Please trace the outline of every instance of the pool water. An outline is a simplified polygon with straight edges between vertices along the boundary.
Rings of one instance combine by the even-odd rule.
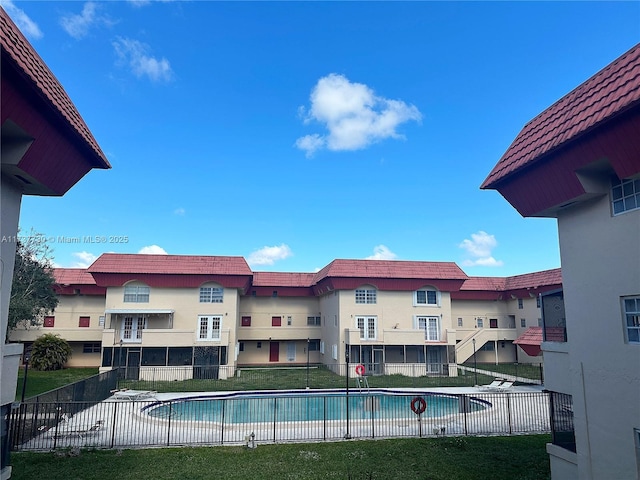
[[[274,394],[230,396],[222,398],[194,398],[180,399],[148,408],[146,413],[151,417],[165,419],[169,418],[182,421],[197,421],[235,423],[319,421],[326,420],[338,420],[346,418],[346,403],[344,394],[310,393],[302,395],[286,394]],[[377,393],[354,393],[349,395],[349,418],[354,419],[381,419],[414,418],[418,416],[411,410],[411,402],[417,395],[401,395],[375,392]],[[449,395],[424,394],[419,396],[426,401],[426,408],[421,417],[435,418],[460,413],[463,406],[457,396]],[[487,403],[471,399],[466,406],[467,412],[482,410],[487,407]]]

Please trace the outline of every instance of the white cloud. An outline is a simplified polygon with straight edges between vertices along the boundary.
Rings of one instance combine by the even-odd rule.
[[[15,6],[12,0],[0,0],[0,4],[25,36],[36,40],[42,38],[43,34],[38,25],[21,9]]]
[[[304,136],[297,139],[295,145],[300,149],[305,151],[307,157],[311,157],[316,151],[324,146],[325,142],[323,138],[318,134]]]
[[[186,210],[185,209],[180,207],[181,208],[177,208],[174,210],[174,214],[179,216],[183,216],[186,214]]]
[[[495,259],[492,255],[492,250],[497,247],[497,242],[494,235],[491,235],[483,231],[479,231],[471,235],[471,239],[465,239],[458,246],[465,250],[470,258],[465,259],[462,263],[463,266],[482,266],[495,267],[502,266],[503,262]]]
[[[289,246],[285,244],[282,244],[278,246],[266,246],[258,250],[251,253],[247,259],[247,263],[250,265],[273,265],[276,261],[283,260],[293,255],[293,253]]]
[[[81,14],[71,14],[64,16],[60,19],[60,24],[65,31],[71,36],[76,39],[80,39],[86,36],[92,26],[100,24],[109,24],[108,18],[98,15],[100,7],[97,3],[92,2],[88,2],[84,4]]]
[[[126,0],[135,7],[141,7],[149,5],[152,3],[152,0]],[[173,1],[175,0],[154,0],[161,3],[168,3]]]
[[[327,130],[325,135],[315,134],[302,137],[296,141],[296,146],[302,150],[309,156],[322,147],[335,151],[362,149],[377,141],[389,138],[400,139],[404,137],[396,132],[396,128],[401,124],[411,120],[421,121],[421,114],[416,107],[399,100],[392,100],[377,96],[371,88],[364,84],[350,82],[345,76],[333,73],[319,79],[310,96],[311,106],[304,119],[305,123],[314,120],[324,125]],[[304,116],[305,109],[301,106],[299,113]]]
[[[138,251],[138,254],[154,254],[167,255],[167,253],[162,247],[155,245],[149,245],[151,246],[146,246],[142,248]]]
[[[166,58],[159,59],[148,54],[149,46],[139,41],[127,38],[118,37],[112,44],[120,61],[129,65],[134,73],[138,78],[146,76],[153,81],[170,81],[173,77],[173,72],[171,68],[170,63]]]
[[[71,266],[70,268],[88,268],[97,258],[97,256],[89,252],[84,251],[80,252],[75,252],[71,254],[77,259]]]
[[[392,260],[397,258],[397,255],[393,252],[385,245],[379,245],[373,248],[374,254],[370,256],[366,257],[366,260]]]

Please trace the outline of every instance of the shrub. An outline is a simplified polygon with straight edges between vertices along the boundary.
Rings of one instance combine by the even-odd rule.
[[[65,364],[72,354],[72,350],[67,341],[57,335],[51,334],[46,334],[37,338],[32,345],[31,359],[30,363],[33,368],[37,370],[57,370],[62,369]]]

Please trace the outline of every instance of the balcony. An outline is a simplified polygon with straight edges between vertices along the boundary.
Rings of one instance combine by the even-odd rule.
[[[196,334],[194,330],[159,329],[149,329],[141,329],[134,338],[127,340],[123,340],[123,344],[128,345],[140,345],[145,347],[156,346],[178,346],[209,345],[229,345],[230,329],[224,329],[220,331],[220,339],[203,341],[197,339]],[[102,333],[102,344],[106,346],[119,344],[121,337],[121,330],[109,329],[105,329]]]
[[[446,335],[441,336],[437,341],[427,341],[425,338],[425,330],[421,329],[384,329],[376,331],[377,335],[375,339],[361,339],[361,333],[359,329],[347,328],[345,331],[345,340],[349,345],[370,344],[378,343],[388,345],[420,345],[434,343],[438,344],[446,342]]]
[[[268,339],[275,340],[298,340],[310,338],[321,338],[321,326],[306,326],[302,327],[284,326],[276,327],[270,326],[262,327],[258,326],[256,327],[252,326],[250,327],[241,327],[236,330],[237,336],[239,341],[249,341],[251,340],[260,341]]]

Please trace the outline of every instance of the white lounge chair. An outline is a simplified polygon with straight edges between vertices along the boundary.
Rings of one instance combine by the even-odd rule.
[[[118,390],[114,391],[113,398],[119,400],[125,400],[134,401],[146,399],[156,397],[157,391],[137,390],[123,389],[125,390]]]
[[[104,425],[104,420],[98,420],[92,424],[76,424],[72,422],[69,423],[65,421],[61,422],[57,427],[52,428],[53,432],[55,438],[73,437],[76,436],[81,438],[98,432]]]
[[[492,383],[487,385],[483,385],[479,387],[481,390],[490,391],[494,391],[500,388],[500,387],[503,383],[503,379],[495,379]]]
[[[506,381],[497,387],[497,391],[504,391],[511,388],[513,386],[514,382],[510,381]]]

